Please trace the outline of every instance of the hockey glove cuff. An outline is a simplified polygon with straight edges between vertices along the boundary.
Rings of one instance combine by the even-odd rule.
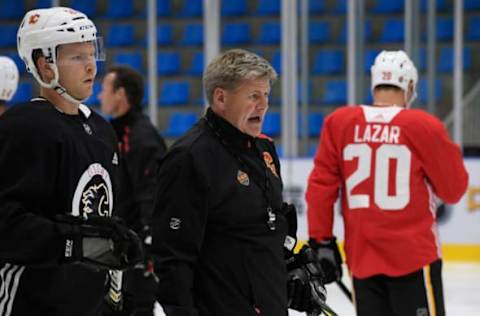
[[[65,249],[62,262],[67,263],[79,262],[93,267],[96,269],[109,269],[122,270],[133,266],[143,260],[143,249],[140,241],[138,237],[134,232],[124,225],[121,219],[114,217],[109,217],[91,216],[86,219],[82,217],[67,215],[58,215],[55,217],[57,229],[65,240]]]
[[[317,242],[310,238],[309,242],[310,247],[314,250],[317,261],[319,262],[325,275],[324,283],[328,284],[342,279],[342,259],[339,250],[337,242],[335,237],[330,238],[321,242]]]

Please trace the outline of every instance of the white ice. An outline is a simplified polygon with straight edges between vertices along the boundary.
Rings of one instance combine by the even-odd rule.
[[[480,263],[444,262],[443,275],[445,302],[446,300],[446,311],[447,315],[452,316],[462,315],[463,316],[476,316],[480,315]],[[328,296],[326,301],[339,316],[355,316],[355,312],[353,306],[335,284],[327,285]],[[161,309],[157,304],[155,316],[163,316],[165,315]],[[289,316],[303,316],[306,314],[290,310]],[[350,281],[345,272],[343,282],[350,288]]]

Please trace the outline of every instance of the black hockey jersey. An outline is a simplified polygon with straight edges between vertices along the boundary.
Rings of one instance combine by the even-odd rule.
[[[53,221],[56,214],[91,215],[110,216],[114,206],[113,194],[115,190],[118,159],[115,133],[109,124],[82,104],[78,115],[69,115],[61,112],[45,99],[37,98],[27,103],[14,106],[0,118],[0,287],[0,315],[59,316],[71,315],[86,316],[99,316],[105,288],[106,273],[91,271],[81,265],[59,265],[64,250],[63,239],[58,235]]]

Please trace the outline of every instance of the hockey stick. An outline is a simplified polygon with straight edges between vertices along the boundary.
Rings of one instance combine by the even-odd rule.
[[[349,300],[349,301],[353,303],[353,297],[351,292],[341,280],[337,280],[336,283],[339,287],[341,290]]]

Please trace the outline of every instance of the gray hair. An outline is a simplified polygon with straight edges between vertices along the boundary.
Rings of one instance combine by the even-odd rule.
[[[241,49],[231,49],[220,54],[211,61],[203,73],[203,87],[205,95],[209,104],[213,105],[213,93],[216,88],[220,88],[228,90],[233,90],[246,80],[268,79],[272,84],[277,78],[277,73],[268,61],[262,57],[249,51]]]

